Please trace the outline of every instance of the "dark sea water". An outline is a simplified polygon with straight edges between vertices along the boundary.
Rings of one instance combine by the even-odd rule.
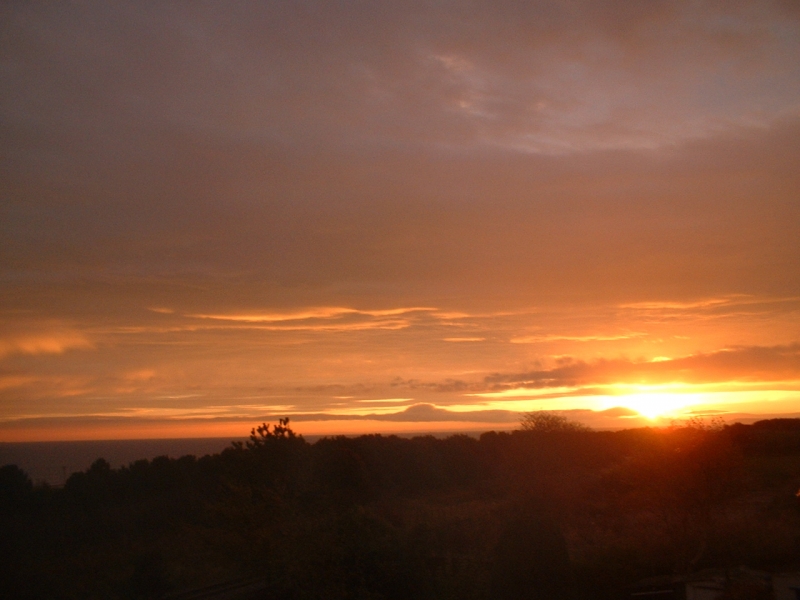
[[[86,470],[97,458],[103,458],[115,468],[127,465],[139,459],[151,459],[164,455],[175,458],[187,455],[201,456],[218,453],[231,444],[232,438],[193,438],[189,439],[163,439],[45,442],[0,443],[0,465],[15,464],[25,471],[35,483],[45,482],[51,485],[62,485],[72,473]]]

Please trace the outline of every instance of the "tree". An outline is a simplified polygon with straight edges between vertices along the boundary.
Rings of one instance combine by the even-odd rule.
[[[10,464],[0,467],[0,507],[7,508],[16,508],[22,506],[27,499],[31,494],[33,486],[29,476],[21,469],[16,465]]]
[[[289,426],[289,417],[279,419],[279,424],[273,426],[272,432],[270,429],[271,425],[264,423],[256,428],[251,429],[250,440],[247,444],[247,447],[252,449],[261,447],[273,440],[292,440],[297,438],[302,440],[302,436],[297,436]]]
[[[571,421],[564,416],[545,411],[526,412],[521,420],[521,426],[523,431],[548,432],[573,432],[588,431],[589,427],[577,422]]]
[[[564,600],[573,597],[572,571],[566,541],[557,523],[535,501],[528,501],[514,507],[512,515],[501,532],[496,547],[491,576],[491,588],[490,599],[495,600],[516,600],[523,598],[534,600]]]
[[[251,485],[264,485],[284,491],[291,488],[301,478],[308,453],[309,446],[302,436],[295,434],[289,426],[289,418],[281,418],[276,425],[263,424],[251,430],[250,440],[246,442],[246,448],[240,443],[233,443],[234,453],[240,452],[240,467],[245,480]]]

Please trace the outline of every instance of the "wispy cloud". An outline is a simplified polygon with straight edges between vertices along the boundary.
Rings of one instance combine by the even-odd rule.
[[[15,354],[35,355],[40,354],[60,354],[73,349],[91,349],[93,345],[88,338],[79,332],[69,331],[57,331],[50,333],[40,333],[9,335],[0,339],[0,359]]]
[[[619,334],[569,335],[564,335],[552,334],[524,336],[511,338],[510,342],[519,344],[561,341],[586,342],[605,341],[613,341],[626,340],[644,336],[646,333],[636,332]]]
[[[389,309],[365,310],[343,307],[318,307],[300,311],[281,313],[230,313],[208,314],[192,314],[186,315],[193,318],[250,323],[279,323],[309,320],[334,319],[352,315],[377,317],[386,317],[403,315],[411,313],[436,311],[431,307],[405,307]]]
[[[408,402],[414,400],[411,398],[380,398],[378,399],[359,399],[354,401],[361,403],[390,403],[399,404]],[[347,398],[352,398],[351,396]]]
[[[649,311],[654,310],[688,310],[703,309],[713,307],[729,305],[740,303],[742,298],[751,298],[748,296],[739,295],[729,296],[689,301],[647,301],[619,304],[620,308]]]
[[[748,316],[752,317],[771,316],[781,313],[787,314],[800,309],[800,297],[792,296],[776,297],[741,294],[730,295],[687,301],[651,301],[619,304],[619,308],[634,319],[641,319],[645,322],[672,321],[689,318],[702,320],[727,319]]]
[[[775,381],[800,380],[800,343],[782,346],[764,347],[735,347],[711,353],[704,353],[668,360],[603,359],[591,362],[562,359],[554,368],[518,373],[496,373],[485,378],[485,384],[503,387],[547,388],[567,386],[572,387],[596,384],[626,383],[660,383],[677,382],[694,383],[736,381]]]
[[[367,321],[346,323],[329,323],[294,325],[279,325],[275,326],[261,325],[254,325],[247,327],[247,329],[269,331],[287,331],[332,332],[361,331],[374,329],[395,330],[408,328],[412,323],[409,319],[376,319]]]
[[[763,305],[800,302],[800,297],[796,296],[777,297],[761,296],[746,294],[730,294],[730,295],[687,301],[646,301],[620,304],[619,308],[647,311],[673,310],[680,311],[691,311],[699,309],[710,309],[728,306]]]
[[[375,329],[394,330],[403,329],[411,326],[417,316],[432,313],[438,309],[432,307],[418,306],[383,309],[360,309],[335,307],[318,307],[289,312],[242,312],[220,313],[195,313],[183,315],[188,318],[213,322],[213,325],[178,325],[178,331],[184,326],[187,330],[196,329],[245,329],[267,331],[332,332],[362,331]]]
[[[27,385],[36,381],[35,377],[20,375],[0,375],[0,390],[3,390]]]

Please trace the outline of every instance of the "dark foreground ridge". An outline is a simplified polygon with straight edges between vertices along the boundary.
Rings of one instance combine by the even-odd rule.
[[[0,598],[335,599],[597,599],[638,597],[649,589],[678,599],[707,575],[722,598],[743,598],[731,573],[760,573],[759,578],[788,587],[800,564],[800,420],[782,419],[726,426],[696,422],[664,429],[592,431],[557,420],[528,419],[528,430],[446,438],[378,436],[324,438],[312,444],[293,433],[287,421],[255,429],[247,443],[234,443],[219,454],[140,460],[115,470],[103,459],[69,478],[62,489],[32,484],[29,477],[13,464],[0,467]],[[765,588],[746,593],[771,597]]]
[[[238,580],[216,584],[193,590],[165,596],[163,600],[257,600],[264,597],[269,592],[269,584],[262,578],[244,578]]]

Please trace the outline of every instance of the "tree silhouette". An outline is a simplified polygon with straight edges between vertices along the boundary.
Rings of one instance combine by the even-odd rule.
[[[588,431],[591,429],[578,422],[571,421],[564,416],[545,411],[526,412],[521,420],[521,428],[525,431],[546,432],[544,433],[557,432],[571,432]]]
[[[250,439],[247,443],[247,447],[253,449],[260,448],[274,440],[291,440],[298,439],[302,440],[302,436],[297,436],[289,426],[289,417],[284,418],[280,418],[278,424],[273,426],[272,432],[270,429],[271,425],[264,423],[256,428],[251,429]]]
[[[524,598],[532,600],[566,600],[572,596],[572,578],[570,561],[564,536],[554,520],[534,502],[529,501],[516,507],[513,515],[507,522],[500,534],[495,553],[491,579],[491,591],[490,596],[492,600],[518,600]]]

